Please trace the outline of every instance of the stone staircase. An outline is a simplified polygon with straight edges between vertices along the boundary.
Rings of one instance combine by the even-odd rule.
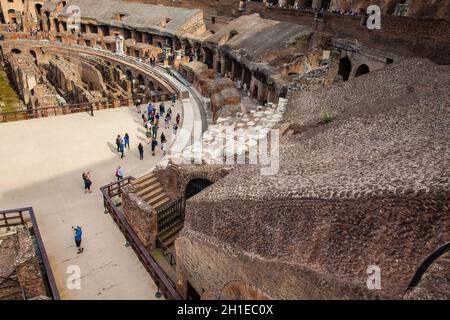
[[[154,210],[170,202],[170,199],[165,192],[158,180],[156,176],[152,173],[148,173],[132,181],[131,183],[136,189],[136,193],[139,197],[150,205]]]

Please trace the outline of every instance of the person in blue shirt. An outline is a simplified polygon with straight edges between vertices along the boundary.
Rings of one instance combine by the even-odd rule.
[[[125,133],[124,140],[125,148],[129,147],[127,148],[130,149],[129,138],[130,140],[128,133]]]
[[[122,159],[124,158],[124,145],[125,147],[123,140],[120,145],[121,160]]]
[[[79,226],[75,227],[77,228],[72,227],[75,241],[77,249],[78,249],[77,254],[82,253],[84,249],[81,247],[82,233],[82,228]]]
[[[151,102],[148,103],[147,112],[149,116],[153,111],[154,107],[153,109],[153,106]]]

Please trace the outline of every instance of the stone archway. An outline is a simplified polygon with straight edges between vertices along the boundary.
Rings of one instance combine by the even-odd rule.
[[[370,71],[369,67],[365,64],[361,64],[363,65],[360,65],[357,69],[355,73],[355,77],[358,77],[364,74],[366,74],[370,72]]]
[[[185,199],[188,199],[194,196],[202,191],[206,188],[213,184],[213,181],[203,178],[195,178],[191,180],[190,180],[186,187],[185,192]]]
[[[346,81],[349,79],[352,68],[352,65],[350,60],[347,55],[346,57],[341,58],[339,64],[339,68],[338,75],[341,75],[344,81]]]
[[[29,52],[33,58],[34,61],[37,66],[38,64],[38,60],[36,52],[34,50],[30,50]]]
[[[207,68],[212,69],[213,67],[213,54],[212,50],[206,47],[203,47],[204,57],[204,63],[209,67]]]
[[[126,70],[126,74],[125,72],[127,80],[132,81],[133,77],[131,70]]]
[[[139,85],[144,86],[145,84],[145,82],[144,78],[140,73],[137,78]]]

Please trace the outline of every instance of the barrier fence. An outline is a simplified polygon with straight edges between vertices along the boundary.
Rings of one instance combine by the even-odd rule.
[[[131,106],[135,105],[138,100],[141,103],[145,103],[150,101],[154,103],[158,101],[169,101],[175,94],[177,98],[179,98],[179,93],[166,93],[153,95],[149,97],[141,96],[136,96],[127,98],[107,100],[100,100],[93,102],[89,102],[74,104],[67,104],[55,106],[17,111],[9,112],[0,112],[0,122],[8,122],[22,120],[26,120],[47,117],[85,112],[90,113],[93,115],[95,111],[100,110],[123,107]]]
[[[127,177],[119,181],[109,184],[100,188],[103,195],[105,213],[109,213],[124,235],[128,242],[134,250],[140,260],[155,282],[158,288],[165,298],[173,300],[180,300],[181,298],[175,288],[175,286],[169,278],[157,263],[144,246],[142,242],[128,223],[121,209],[116,204],[112,198],[121,195],[122,191],[122,188],[131,183],[134,178],[132,177]]]

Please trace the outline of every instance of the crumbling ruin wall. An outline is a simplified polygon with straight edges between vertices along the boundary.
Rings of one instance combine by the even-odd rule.
[[[43,296],[47,296],[47,294],[35,249],[28,227],[24,225],[19,225],[9,228],[0,228],[0,276],[2,279],[10,279],[13,273],[15,273],[14,278],[17,282],[15,284],[3,285],[0,289],[0,300],[7,299],[21,300],[22,299],[31,299]],[[5,284],[11,281],[5,280]]]
[[[199,77],[202,73],[204,71],[208,69],[207,65],[199,61],[194,61],[186,63],[180,64],[180,70],[179,70],[182,75],[192,83],[194,83],[195,77]]]
[[[141,200],[134,192],[133,186],[127,186],[122,194],[122,202],[124,215],[129,224],[148,251],[153,250],[156,246],[157,224],[157,219],[156,214],[152,209],[149,204]]]
[[[356,201],[332,199],[288,199],[263,202],[240,200],[225,203],[219,202],[187,202],[185,227],[176,242],[177,264],[180,279],[187,279],[199,293],[207,292],[215,298],[220,298],[222,288],[230,281],[242,281],[258,288],[274,299],[337,299],[386,298],[401,298],[418,267],[429,254],[449,239],[450,227],[449,196],[444,194],[434,197],[406,198],[367,198]],[[381,290],[367,290],[368,268],[371,264],[381,267]],[[246,213],[241,215],[230,214],[230,211]],[[180,282],[179,287],[182,291],[184,285]]]
[[[213,118],[216,119],[217,117],[217,113],[223,106],[228,105],[240,105],[241,99],[240,93],[237,89],[233,87],[229,87],[222,90],[218,93],[213,94],[211,97],[211,109],[213,114]]]
[[[361,17],[326,14],[324,18],[319,22],[317,27],[319,31],[332,34],[336,38],[345,38],[356,39],[365,45],[369,47],[407,57],[416,56],[425,57],[439,64],[450,64],[450,20],[424,19],[412,17],[407,17],[388,15],[382,15],[381,30],[374,32],[361,25]],[[263,18],[289,22],[314,27],[316,22],[312,13],[274,8],[268,8],[261,14]]]

